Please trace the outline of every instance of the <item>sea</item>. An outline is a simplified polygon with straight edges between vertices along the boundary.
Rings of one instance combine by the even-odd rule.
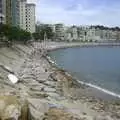
[[[98,90],[103,91],[103,92],[119,98],[120,98],[120,46],[98,46],[96,47],[76,47],[63,49],[59,49],[51,52],[49,54],[51,58],[58,66],[59,67],[66,70],[67,71],[73,76],[80,81],[80,82],[85,84]]]

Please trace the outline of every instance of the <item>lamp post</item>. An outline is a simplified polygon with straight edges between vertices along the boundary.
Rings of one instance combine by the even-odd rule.
[[[45,31],[44,35],[43,48],[46,49],[46,47],[47,35]]]

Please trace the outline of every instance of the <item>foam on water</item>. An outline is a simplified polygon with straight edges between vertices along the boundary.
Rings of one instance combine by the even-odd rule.
[[[79,83],[83,85],[84,85],[94,88],[107,94],[115,97],[120,98],[120,95],[106,89],[105,89],[93,84],[84,82],[79,80],[75,78],[77,81]],[[67,71],[67,75],[72,76],[68,73]]]
[[[90,83],[86,83],[78,80],[79,83],[82,84],[83,84],[96,89],[105,93],[111,95],[115,97],[120,98],[120,95],[106,89],[100,87],[96,85],[94,85]]]

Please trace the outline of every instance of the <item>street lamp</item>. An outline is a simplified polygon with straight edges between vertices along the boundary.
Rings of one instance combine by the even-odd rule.
[[[46,49],[46,47],[47,35],[45,31],[44,36],[43,46],[44,44],[43,48]]]

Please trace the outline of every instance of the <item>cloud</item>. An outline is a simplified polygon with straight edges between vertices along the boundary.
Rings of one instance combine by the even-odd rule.
[[[37,3],[39,1],[37,0],[27,0],[28,3]]]
[[[35,2],[36,4],[36,16],[37,20],[46,23],[53,23],[62,22],[66,24],[76,24],[78,25],[85,24],[89,25],[94,24],[101,24],[109,26],[119,26],[120,24],[119,20],[120,18],[120,1],[118,0],[80,0],[29,0],[29,2]]]

